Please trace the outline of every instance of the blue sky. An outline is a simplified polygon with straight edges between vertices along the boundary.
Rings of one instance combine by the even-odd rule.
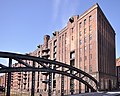
[[[120,46],[119,44],[120,40],[119,36],[120,37],[120,11],[119,12],[120,6],[120,0],[0,0],[0,51],[5,51],[14,52],[25,53],[33,51],[38,47],[36,46],[43,43],[43,36],[47,34],[51,35],[52,37],[52,32],[57,31],[55,30],[60,30],[67,24],[68,18],[72,16],[73,15],[79,15],[81,14],[96,3],[98,3],[106,16],[116,32],[116,57],[120,57]]]

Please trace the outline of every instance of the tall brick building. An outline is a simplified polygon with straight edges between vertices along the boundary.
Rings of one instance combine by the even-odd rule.
[[[115,32],[109,22],[100,8],[98,4],[96,4],[82,14],[81,15],[73,16],[70,18],[67,24],[62,30],[54,32],[52,38],[51,36],[51,39],[49,35],[45,35],[44,38],[44,44],[38,46],[38,48],[33,52],[29,53],[29,55],[40,57],[46,57],[49,59],[59,61],[68,64],[84,71],[88,73],[97,79],[100,83],[100,90],[110,90],[116,87],[116,81],[115,64],[115,60],[116,56],[115,51]],[[27,90],[29,91],[31,88],[31,82],[32,78],[31,73],[27,72],[22,72],[24,73],[15,73],[13,74],[18,74],[14,77],[18,76],[18,79],[13,79],[13,84],[13,88]],[[36,72],[35,85],[35,91],[38,92],[47,92],[48,88],[48,84],[44,83],[41,83],[45,80],[49,78],[48,77],[39,72]],[[53,73],[52,78],[53,82],[52,83],[52,88],[53,92],[60,93],[61,87],[61,75],[54,75]],[[65,94],[69,94],[70,92],[72,79],[71,81],[68,77],[64,76],[64,85],[65,83],[64,89]],[[75,80],[74,81],[73,80],[74,84],[74,92],[78,93],[79,87],[79,82]],[[26,61],[27,63],[32,64],[30,61]],[[15,66],[21,66],[20,64],[16,64]],[[82,85],[81,89],[83,90],[84,86]],[[36,66],[40,67],[37,63]]]
[[[117,71],[116,69],[117,78],[117,83],[118,81],[117,86],[119,89],[120,87],[120,57],[116,59],[116,67]]]

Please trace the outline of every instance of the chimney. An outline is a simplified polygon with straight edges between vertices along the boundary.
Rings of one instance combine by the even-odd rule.
[[[49,35],[45,35],[44,38],[44,44],[47,49],[48,47],[48,42],[50,38],[50,36]]]

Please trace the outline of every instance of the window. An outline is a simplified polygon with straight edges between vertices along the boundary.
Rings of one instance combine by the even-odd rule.
[[[82,61],[82,57],[80,57],[80,63]]]
[[[82,48],[80,48],[80,53],[82,53]]]
[[[65,33],[65,45],[67,41],[67,39],[66,41],[67,33]]]
[[[70,59],[74,59],[75,57],[75,51],[71,51],[73,52],[70,52]]]
[[[90,51],[92,49],[92,45],[90,43]]]
[[[86,73],[87,69],[86,66],[84,66],[84,70]]]
[[[82,22],[80,22],[79,27],[80,29],[82,26]]]
[[[82,32],[80,30],[80,36],[82,36]]]
[[[92,29],[92,25],[89,26],[89,31],[93,30]]]
[[[92,54],[90,54],[90,60],[92,60]]]
[[[90,66],[89,69],[90,67],[89,71],[92,72],[92,65],[90,65]]]
[[[65,33],[65,37],[67,37],[67,33]]]
[[[73,34],[74,31],[74,28],[71,28]]]
[[[72,39],[73,41],[73,37],[72,35]]]
[[[70,60],[70,65],[73,66],[74,66],[75,62],[75,60],[73,59]]]
[[[80,46],[82,44],[82,40],[80,40]]]
[[[68,41],[65,39],[65,44],[68,44],[66,42]]]
[[[84,27],[86,24],[86,18],[84,21]]]
[[[84,34],[86,34],[86,27],[84,30]]]
[[[87,60],[87,56],[86,57],[85,55],[84,60]]]
[[[72,35],[72,39],[73,41],[73,37]]]
[[[84,49],[87,50],[87,47],[85,45]]]
[[[90,40],[92,40],[92,34],[89,35]]]
[[[90,14],[89,19],[90,22],[92,20],[92,16]]]
[[[84,41],[86,44],[87,39],[85,36]]]

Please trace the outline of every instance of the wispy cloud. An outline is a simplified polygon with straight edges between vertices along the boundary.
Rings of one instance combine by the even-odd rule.
[[[73,0],[52,0],[54,1],[53,4],[53,19],[55,24],[59,17],[59,24],[60,24],[62,28],[67,24],[68,18],[74,15],[77,15],[75,14],[78,7],[78,2],[79,4],[78,0],[74,0],[74,3]]]
[[[54,22],[57,18],[59,13],[60,8],[61,0],[53,0],[53,16]]]
[[[68,18],[69,18],[74,15],[76,15],[78,4],[79,2],[76,0],[74,0],[74,2],[71,1],[71,3],[69,0],[65,0],[65,3],[64,1],[63,7],[65,10],[64,9],[61,16],[63,17],[61,17],[62,27],[63,27],[67,24]]]

